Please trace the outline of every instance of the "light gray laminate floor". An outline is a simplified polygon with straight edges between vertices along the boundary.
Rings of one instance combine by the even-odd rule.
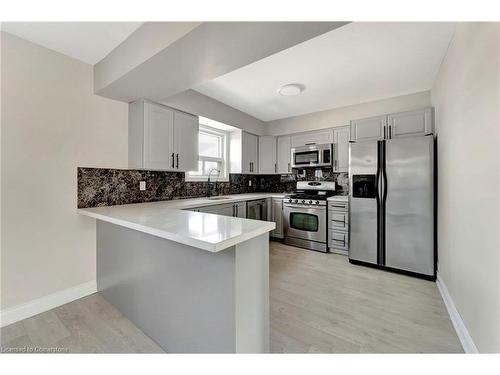
[[[271,352],[375,353],[396,352],[425,352],[430,353],[463,352],[435,283],[349,264],[346,257],[341,255],[318,253],[271,242],[270,269],[271,303]],[[164,351],[97,293],[52,310],[0,329],[2,348],[42,347],[47,348],[57,347],[76,353],[94,352],[103,353],[156,353]]]
[[[394,353],[436,353],[463,352],[462,348],[435,283],[402,275],[350,264],[345,256],[308,251],[273,242],[270,258],[271,324],[271,348],[272,352]]]

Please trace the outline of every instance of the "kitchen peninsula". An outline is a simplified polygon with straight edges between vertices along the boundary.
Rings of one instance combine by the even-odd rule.
[[[214,352],[247,352],[260,353],[269,351],[269,232],[276,228],[274,223],[187,210],[221,202],[205,198],[179,200],[79,209],[79,213],[96,219],[97,235],[97,284],[98,292],[168,352],[179,353]],[[223,198],[226,203],[261,198],[270,194],[246,194]]]

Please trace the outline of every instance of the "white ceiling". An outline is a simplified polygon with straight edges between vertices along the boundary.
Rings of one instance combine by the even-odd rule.
[[[355,22],[344,26],[210,81],[194,87],[195,90],[264,121],[269,121],[339,107],[422,91],[430,89],[453,34],[455,25],[451,23],[376,23]],[[299,83],[305,85],[306,89],[301,95],[293,97],[280,96],[277,92],[278,88],[287,83]]]
[[[2,30],[15,35],[32,42],[93,65],[103,58],[124,40],[142,24],[141,22],[3,22],[1,26]]]

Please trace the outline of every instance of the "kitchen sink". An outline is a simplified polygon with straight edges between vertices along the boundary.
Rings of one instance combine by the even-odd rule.
[[[214,197],[209,197],[208,200],[219,200],[230,199],[230,197],[216,196]]]

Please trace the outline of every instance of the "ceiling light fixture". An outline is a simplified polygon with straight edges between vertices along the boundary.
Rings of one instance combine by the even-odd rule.
[[[295,96],[300,94],[305,90],[305,86],[301,84],[294,83],[292,84],[288,84],[281,87],[277,90],[278,93],[283,96]]]

